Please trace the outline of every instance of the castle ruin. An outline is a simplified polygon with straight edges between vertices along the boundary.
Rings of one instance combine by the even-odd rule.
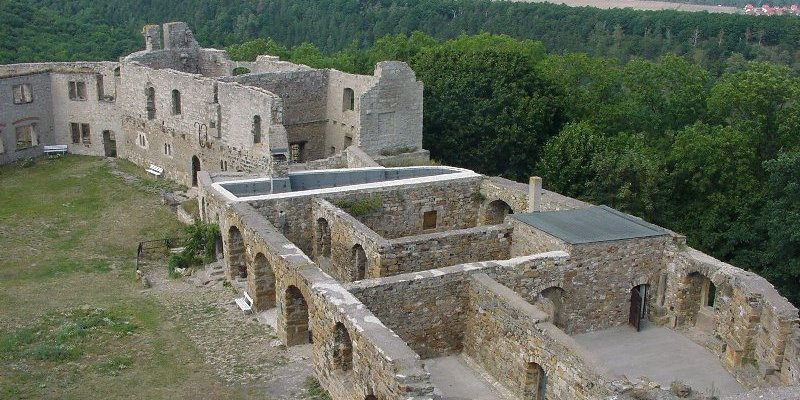
[[[334,399],[447,399],[440,366],[453,361],[488,384],[499,399],[610,399],[635,386],[640,376],[622,376],[586,346],[592,334],[622,327],[638,335],[655,328],[680,336],[691,330],[697,341],[743,389],[800,385],[800,331],[798,311],[763,278],[687,247],[683,236],[607,207],[588,204],[543,189],[540,178],[523,184],[448,166],[384,168],[375,160],[427,160],[422,144],[422,85],[405,62],[380,62],[373,76],[353,75],[330,69],[314,69],[263,55],[254,63],[232,62],[224,51],[200,48],[186,24],[180,22],[144,27],[146,49],[113,62],[0,65],[0,165],[43,154],[43,145],[67,145],[69,153],[123,157],[146,169],[153,164],[164,169],[164,178],[198,188],[201,219],[220,225],[223,238],[219,256],[226,263],[228,280],[242,279],[257,311],[275,310],[278,336],[286,346],[312,345],[315,376]]]

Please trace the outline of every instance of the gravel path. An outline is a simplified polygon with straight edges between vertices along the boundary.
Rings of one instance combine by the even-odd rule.
[[[263,389],[270,399],[297,399],[303,390],[305,380],[314,373],[311,363],[311,346],[296,346],[287,350],[277,338],[274,329],[265,322],[270,319],[267,312],[256,315],[243,313],[234,302],[234,298],[240,296],[233,288],[220,285],[199,288],[189,283],[187,279],[171,279],[166,276],[165,266],[147,265],[142,268],[151,285],[147,293],[173,312],[172,320],[195,344],[202,353],[206,363],[211,365],[224,382],[231,385],[251,385]]]

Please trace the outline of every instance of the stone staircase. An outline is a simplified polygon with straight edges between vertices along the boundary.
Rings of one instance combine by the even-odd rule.
[[[216,261],[207,265],[206,265],[204,270],[197,271],[194,276],[194,282],[196,287],[211,287],[225,281],[225,266],[224,262]]]

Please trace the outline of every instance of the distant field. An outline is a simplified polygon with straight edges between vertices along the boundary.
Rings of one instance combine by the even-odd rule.
[[[707,11],[717,13],[739,13],[740,9],[728,6],[718,6],[698,5],[672,2],[658,1],[636,0],[554,0],[550,1],[542,0],[513,0],[521,2],[563,4],[572,7],[594,7],[603,9],[618,8],[630,8],[640,10],[671,10],[695,12]]]

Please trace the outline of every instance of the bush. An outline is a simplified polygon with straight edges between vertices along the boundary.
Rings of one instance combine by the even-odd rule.
[[[362,216],[382,209],[382,198],[377,196],[372,196],[361,200],[351,201],[341,200],[335,203],[337,206],[345,210],[350,214],[354,216]]]

